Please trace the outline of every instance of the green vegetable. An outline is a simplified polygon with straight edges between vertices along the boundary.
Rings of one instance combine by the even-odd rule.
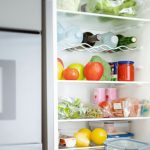
[[[85,118],[101,118],[102,116],[102,110],[101,112],[100,108],[96,108],[91,106],[87,106],[87,108]]]
[[[82,105],[80,99],[76,98],[66,98],[61,100],[63,101],[59,103],[58,108],[58,114],[60,119],[66,119],[66,118],[70,119],[74,119],[82,117],[84,113],[84,110]]]
[[[96,107],[91,106],[91,104],[88,106],[83,105],[80,100],[79,98],[72,98],[68,97],[70,98],[63,98],[59,100],[63,101],[59,103],[58,106],[58,113],[59,119],[72,119],[89,118],[100,118],[102,115],[102,113],[100,109],[98,108],[94,108]]]
[[[91,62],[98,62],[102,63],[104,68],[104,72],[102,77],[101,80],[106,81],[110,81],[111,79],[111,68],[108,62],[101,58],[102,57],[97,56],[93,56],[90,61]]]
[[[137,4],[136,0],[123,0],[122,2],[119,0],[88,0],[87,3],[87,11],[95,13],[102,13],[116,15],[132,16],[136,15],[137,8]]]

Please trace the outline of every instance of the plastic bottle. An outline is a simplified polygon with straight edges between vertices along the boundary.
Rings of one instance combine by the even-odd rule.
[[[82,43],[85,43],[90,45],[91,46],[97,46],[95,47],[100,46],[104,46],[104,48],[106,48],[108,50],[116,48],[118,43],[118,38],[114,33],[110,32],[105,33],[103,34],[99,34],[93,35],[93,34],[89,32],[85,32],[83,35],[83,39]],[[101,47],[99,47],[99,50],[105,50]]]

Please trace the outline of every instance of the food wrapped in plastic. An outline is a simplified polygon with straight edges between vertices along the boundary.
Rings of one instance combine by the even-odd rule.
[[[65,97],[63,98],[59,98],[59,102],[60,101],[58,105],[58,113],[59,119],[73,119],[90,118],[102,118],[103,116],[102,117],[102,112],[100,108],[90,104],[86,105],[88,104],[83,104],[79,98]]]
[[[116,117],[124,117],[124,103],[126,99],[127,98],[119,98],[121,99],[113,100],[112,103],[112,114]]]
[[[86,109],[81,102],[82,101],[78,98],[66,97],[63,97],[59,98],[59,100],[60,101],[58,105],[58,113],[59,119],[75,119],[84,117],[84,115],[86,111]]]
[[[87,4],[86,11],[94,13],[101,13],[114,15],[121,16],[133,16],[137,15],[138,10],[142,7],[144,2],[143,2],[140,0],[87,0]]]
[[[150,116],[150,101],[148,100],[143,100],[142,103],[141,111],[141,115],[142,117],[146,117]]]
[[[57,8],[59,9],[66,10],[70,11],[68,10],[73,11],[77,11],[79,7],[80,3],[80,0],[58,0],[57,3]]]
[[[109,118],[114,117],[113,113],[112,112],[112,107],[111,103],[107,102],[108,101],[104,101],[100,103],[99,106],[101,108],[103,115],[104,118]]]
[[[129,107],[130,111],[129,117],[140,117],[141,107],[142,106],[140,100],[135,98],[129,98],[125,101],[130,103],[128,107]]]
[[[102,118],[103,117],[103,113],[101,109],[97,106],[91,105],[89,105],[85,107],[86,109],[85,118]]]
[[[121,98],[117,100],[113,100],[112,103],[112,113],[113,113],[115,117],[139,117],[141,112],[141,101],[138,99],[134,98],[130,98],[126,97],[128,98]]]

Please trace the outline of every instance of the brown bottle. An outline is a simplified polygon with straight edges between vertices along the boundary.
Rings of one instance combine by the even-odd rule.
[[[100,34],[97,34],[95,35],[90,32],[87,32],[83,33],[83,39],[82,43],[86,43],[82,45],[85,45],[83,46],[87,47],[94,46],[97,41],[100,41],[101,37],[100,38]],[[88,46],[89,44],[91,46]],[[88,45],[86,45],[87,43]]]

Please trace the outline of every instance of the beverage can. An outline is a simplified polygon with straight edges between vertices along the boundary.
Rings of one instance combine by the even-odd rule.
[[[111,80],[113,81],[117,81],[117,77],[118,67],[118,62],[110,62],[109,64],[111,68],[111,76],[112,76]]]

